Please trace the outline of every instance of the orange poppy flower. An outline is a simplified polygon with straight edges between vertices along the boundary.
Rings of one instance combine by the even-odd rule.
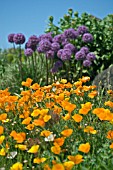
[[[50,165],[45,164],[44,166],[44,170],[50,170],[52,169],[48,166]]]
[[[4,127],[2,126],[0,126],[0,135],[3,134],[4,130]]]
[[[73,130],[71,129],[67,129],[65,130],[64,130],[60,133],[65,137],[69,137],[73,132]]]
[[[84,128],[84,132],[94,134],[98,133],[97,132],[97,131],[93,129],[95,128],[91,126],[87,126]]]
[[[30,125],[31,117],[28,117],[22,121],[22,124],[28,125],[29,123]]]
[[[82,82],[80,81],[78,81],[73,84],[78,88],[80,86],[82,86]]]
[[[58,163],[56,164],[54,164],[52,168],[52,170],[65,170],[64,166],[62,165],[64,164]]]
[[[74,156],[69,155],[68,158],[70,161],[74,162],[75,166],[77,164],[81,164],[79,163],[83,162],[83,156],[79,154]]]
[[[45,115],[43,119],[45,121],[43,122],[47,122],[51,119],[51,115]]]
[[[65,100],[64,99],[61,103],[61,107],[62,106],[64,110],[67,110],[70,114],[76,107],[76,105],[69,102]]]
[[[40,88],[40,85],[37,83],[35,83],[31,86],[30,87],[31,89],[36,90]]]
[[[14,140],[18,141],[16,142],[18,143],[22,143],[26,138],[26,134],[23,132],[17,133],[16,131],[12,131],[10,135],[11,136],[15,139]]]
[[[68,112],[65,116],[62,116],[62,117],[65,121],[69,120],[71,116],[70,115]]]
[[[34,125],[32,124],[30,124],[26,126],[26,129],[31,130],[35,129],[34,128]]]
[[[82,81],[83,83],[87,83],[85,82],[90,81],[90,77],[86,76],[84,78],[84,76],[78,80]]]
[[[104,103],[106,105],[104,106],[108,106],[112,108],[113,108],[113,102],[109,101],[108,101]]]
[[[111,130],[110,129],[107,133],[107,138],[112,140],[113,138],[113,131]]]
[[[89,96],[87,97],[94,98],[96,95],[97,97],[98,91],[95,90],[91,92],[87,95]]]
[[[7,119],[7,114],[5,113],[1,114],[0,115],[0,120],[2,121]]]
[[[50,130],[43,130],[40,135],[41,136],[47,137],[51,135],[52,132],[48,131]]]
[[[111,149],[113,149],[113,143],[111,143],[110,148]]]
[[[38,109],[34,110],[31,114],[31,116],[36,117],[41,114],[41,113],[40,109]]]
[[[81,144],[78,149],[80,151],[84,153],[88,153],[90,150],[90,144],[88,143],[84,143],[86,144]]]
[[[34,157],[33,163],[37,163],[38,164],[42,163],[46,161],[46,158],[42,157],[44,158],[40,158],[36,157],[35,159]]]
[[[71,117],[76,121],[74,122],[81,122],[83,118],[82,116],[78,114],[73,114],[75,115]]]
[[[23,80],[22,85],[23,86],[30,87],[33,80],[29,78],[27,78],[25,83]]]
[[[35,126],[39,126],[44,127],[45,125],[45,124],[44,120],[39,118],[40,119],[34,119],[33,123]]]
[[[71,170],[73,168],[74,164],[74,162],[72,161],[66,161],[68,162],[64,162],[63,164],[65,168],[65,170]]]
[[[54,139],[54,145],[56,145],[56,144],[60,146],[62,146],[64,144],[65,138],[63,137],[59,138]]]
[[[79,113],[84,115],[88,114],[88,113],[91,109],[92,108],[92,104],[89,102],[84,103],[86,104],[81,104],[81,108],[82,107],[79,111]]]
[[[56,154],[60,154],[61,150],[60,146],[56,144],[56,145],[51,147],[51,151]]]

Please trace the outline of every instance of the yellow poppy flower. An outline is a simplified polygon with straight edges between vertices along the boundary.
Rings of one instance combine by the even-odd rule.
[[[10,170],[22,170],[23,168],[23,164],[19,162],[16,163],[11,166],[13,167],[10,167]]]
[[[27,151],[30,153],[37,153],[39,148],[39,145],[34,145]]]

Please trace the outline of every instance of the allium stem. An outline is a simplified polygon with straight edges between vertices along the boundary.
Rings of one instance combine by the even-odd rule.
[[[34,56],[32,54],[32,67],[33,71],[32,69],[33,74],[33,78],[35,81],[35,67],[34,60]]]
[[[48,85],[48,60],[46,56],[46,85]]]
[[[21,45],[19,45],[19,69],[21,81],[23,80],[23,76],[22,67],[22,60],[21,49]]]

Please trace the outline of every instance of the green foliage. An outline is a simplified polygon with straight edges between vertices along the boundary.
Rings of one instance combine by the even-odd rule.
[[[113,21],[113,15],[111,14],[107,15],[105,18],[101,19],[97,18],[97,17],[86,13],[82,13],[80,17],[78,12],[75,12],[71,9],[69,9],[67,14],[64,15],[62,19],[61,17],[57,27],[53,22],[53,18],[49,18],[48,25],[48,27],[45,32],[53,32],[55,36],[56,35],[60,33],[63,33],[65,29],[72,28],[76,29],[79,26],[84,25],[88,27],[89,28],[89,32],[93,35],[94,39],[93,43],[87,45],[90,47],[90,51],[95,52],[97,58],[94,63],[93,66],[92,70],[90,74],[92,80],[94,79],[95,75],[96,75],[103,70],[109,67],[113,62]]]

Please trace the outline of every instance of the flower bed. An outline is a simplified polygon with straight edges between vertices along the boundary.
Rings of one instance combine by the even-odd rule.
[[[8,89],[0,90],[0,168],[7,170],[27,170],[25,169],[44,170],[81,170],[90,169],[94,170],[101,169],[111,169],[113,165],[113,158],[112,160],[113,148],[113,130],[112,126],[113,120],[113,115],[112,111],[113,105],[112,99],[113,95],[113,91],[109,90],[104,101],[96,89],[96,86],[88,86],[86,85],[90,78],[88,77],[82,77],[76,82],[72,84],[63,79],[59,82],[56,82],[50,85],[41,87],[38,83],[32,84],[32,79],[28,78],[25,82],[21,82],[24,89],[20,94],[11,95]]]

